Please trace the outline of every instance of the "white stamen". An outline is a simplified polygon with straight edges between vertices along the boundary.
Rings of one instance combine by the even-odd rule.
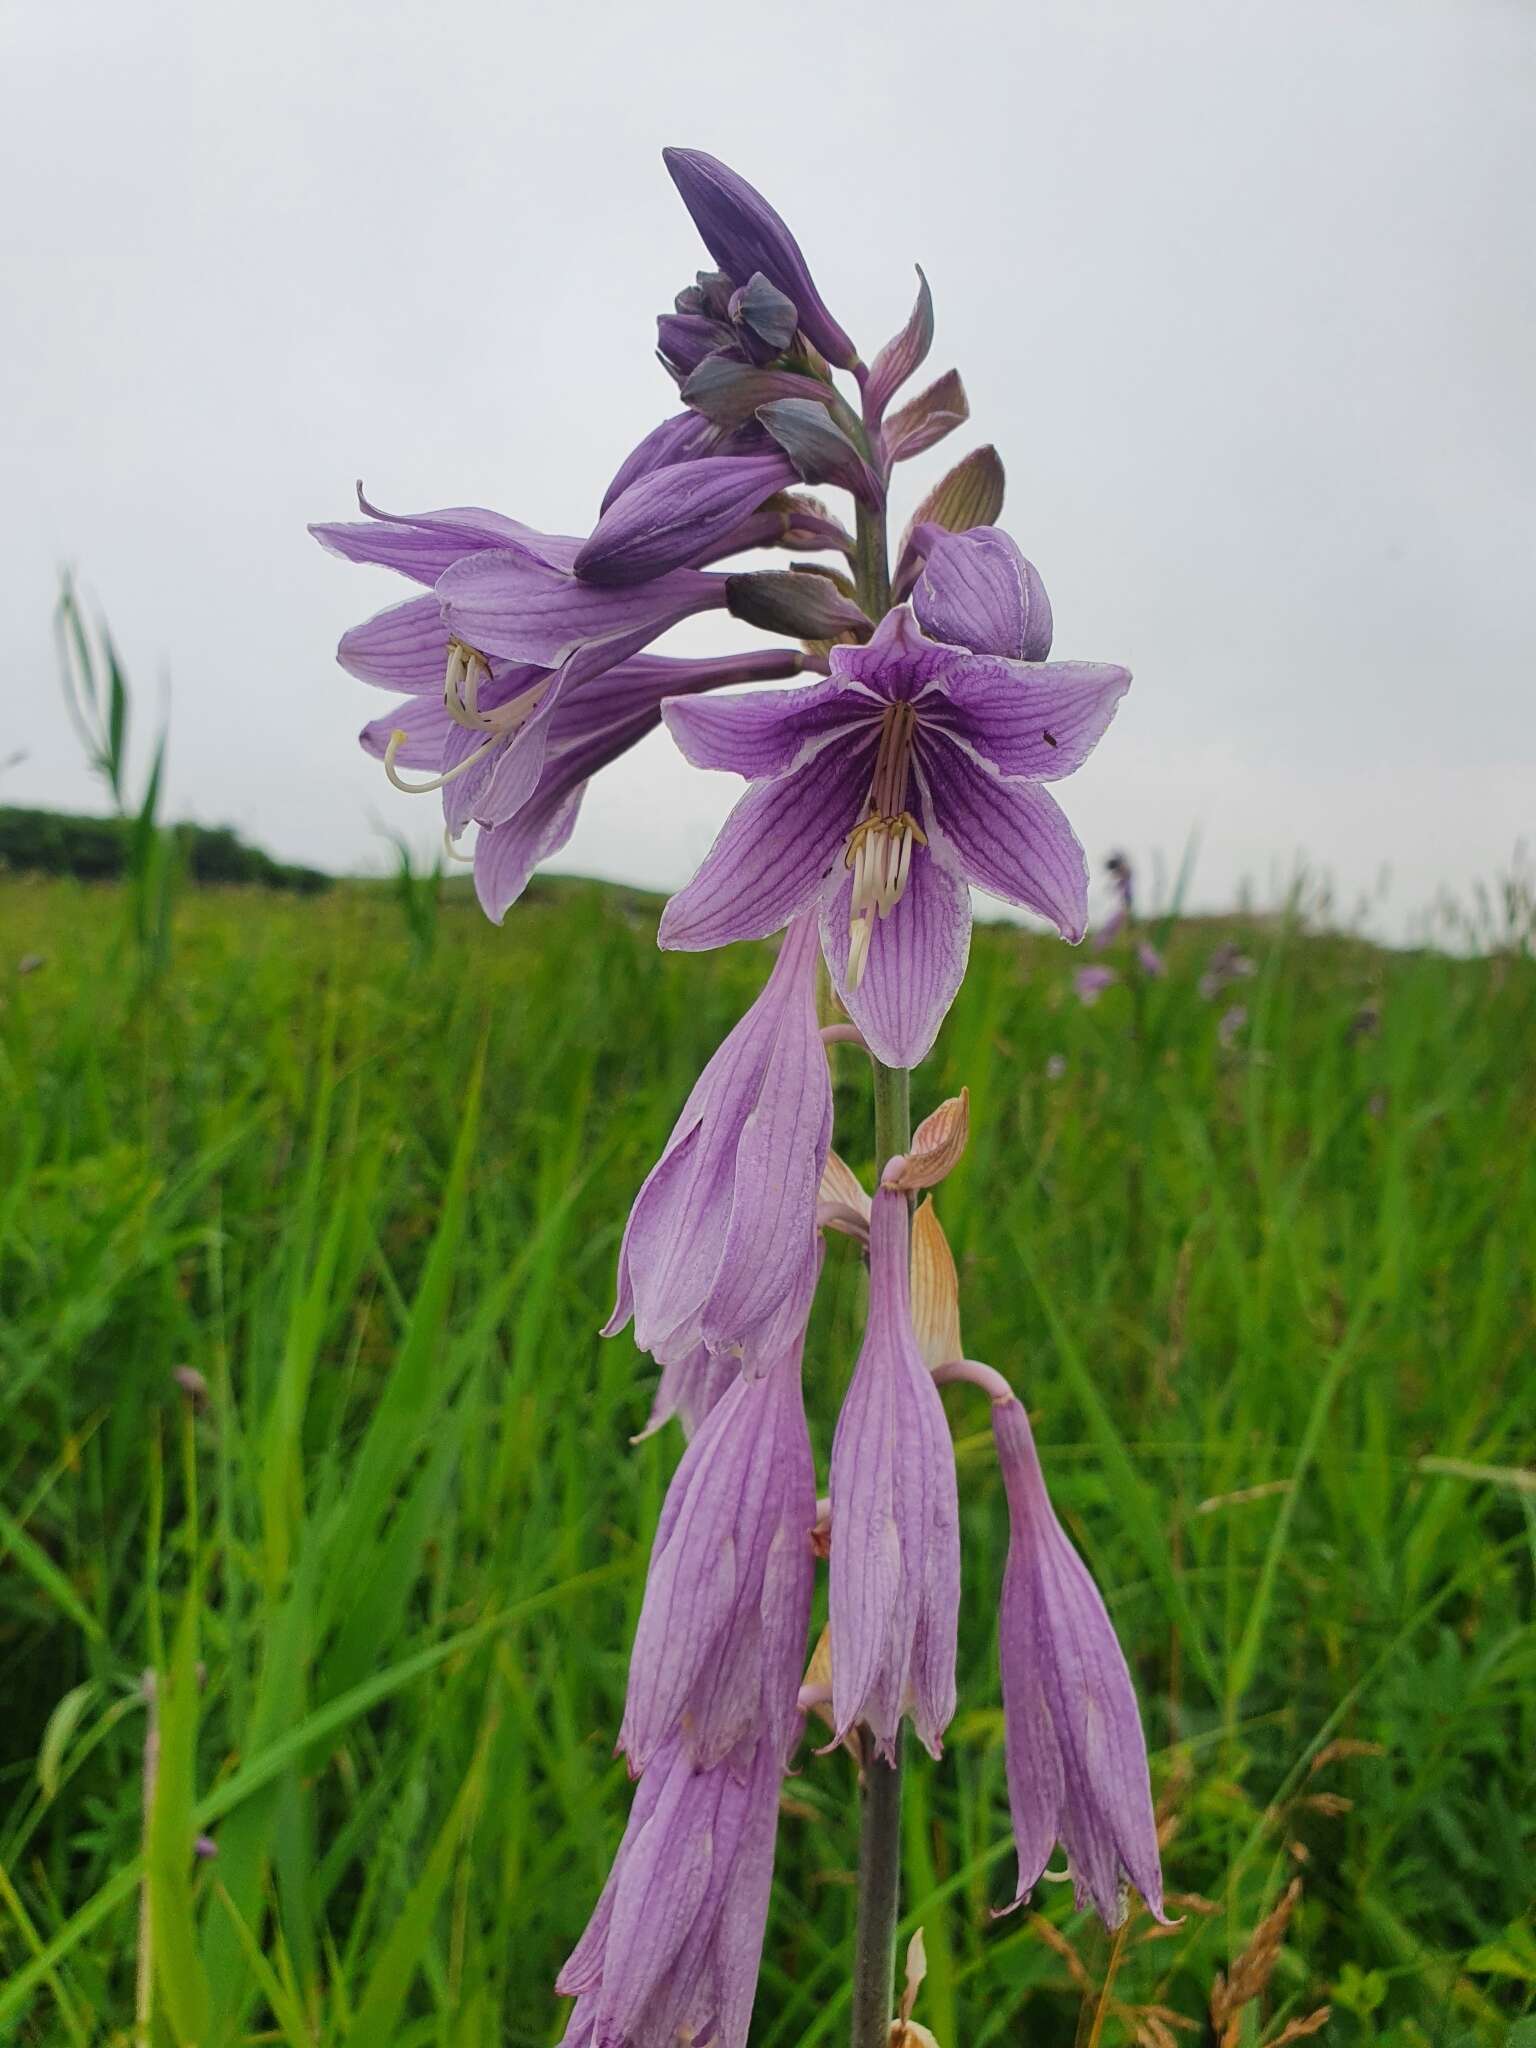
[[[457,778],[482,759],[499,743],[494,735],[453,768],[425,781],[409,782],[402,779],[395,767],[395,760],[401,747],[409,741],[409,735],[405,730],[397,728],[392,733],[386,748],[383,763],[387,778],[398,789],[408,794],[429,793],[439,789]]]
[[[845,978],[846,989],[851,993],[859,988],[866,968],[874,917],[867,915],[851,920],[849,950]]]
[[[465,853],[459,851],[452,830],[445,825],[443,838],[446,857],[452,861],[473,865],[475,856],[473,852]]]

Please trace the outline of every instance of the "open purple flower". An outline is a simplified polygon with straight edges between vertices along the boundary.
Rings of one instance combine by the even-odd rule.
[[[890,612],[866,646],[833,648],[828,680],[798,690],[664,704],[663,716],[687,758],[699,766],[734,770],[751,782],[692,881],[666,906],[658,938],[664,947],[700,949],[770,933],[814,905],[821,917],[824,951],[849,1011],[882,1062],[908,1068],[925,1057],[964,974],[971,924],[968,884],[1035,911],[1076,941],[1085,927],[1087,878],[1083,851],[1045,784],[1075,771],[1098,741],[1130,679],[1126,669],[1105,664],[1028,662],[928,638],[905,607]],[[975,631],[991,641],[997,626],[990,605]],[[944,613],[949,631],[961,625],[957,602]]]
[[[784,1351],[805,1319],[817,1272],[816,1199],[832,1131],[831,1086],[815,1010],[816,933],[809,918],[791,927],[761,995],[718,1049],[695,1085],[659,1159],[635,1199],[620,1251],[618,1301],[603,1334],[612,1335],[634,1316],[636,1343],[660,1360],[679,1358],[702,1341],[712,1350],[741,1351],[747,1371],[761,1371]]]
[[[575,1997],[562,2048],[675,2048],[678,2041],[704,2041],[712,2048],[745,2048],[756,1986],[771,1883],[782,1769],[774,1742],[765,1738],[708,1769],[697,1768],[675,1741],[658,1755],[636,1789],[628,1827],[588,1927],[557,1979],[557,1990]]]
[[[815,1470],[801,1392],[802,1334],[760,1378],[737,1377],[692,1439],[673,1477],[657,1530],[633,1652],[620,1743],[637,1772],[675,1735],[696,1765],[712,1768],[745,1741],[764,1738],[785,1764],[800,1729],[797,1695],[804,1664],[814,1565],[810,1536],[816,1520]]]
[[[868,1726],[880,1752],[890,1759],[902,1714],[909,1713],[922,1743],[936,1756],[955,1705],[955,1663],[960,1574],[958,1507],[953,1449],[940,1396],[917,1346],[910,1309],[906,1196],[884,1187],[873,1196],[870,1244],[870,1309],[863,1345],[837,1424],[830,1468],[831,1532],[829,1599],[833,1713],[839,1741],[859,1722]]]
[[[1131,1677],[1100,1594],[1051,1507],[1025,1410],[1016,1399],[1006,1399],[992,1407],[994,1436],[1009,1503],[1011,1531],[1002,1595],[999,1633],[1009,1795],[1019,1865],[1015,1904],[1025,1899],[1044,1873],[1058,1840],[1064,1847],[1079,1906],[1093,1905],[1111,1929],[1125,1919],[1124,1881],[1133,1881],[1155,1915],[1162,1919],[1161,1871],[1145,1744]]]

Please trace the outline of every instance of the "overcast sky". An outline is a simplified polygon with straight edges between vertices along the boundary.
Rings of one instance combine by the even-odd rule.
[[[482,502],[549,529],[584,532],[620,455],[672,407],[650,323],[704,258],[658,157],[667,141],[711,149],[758,183],[797,231],[825,298],[868,355],[906,316],[919,260],[937,298],[935,371],[956,363],[970,389],[972,428],[897,476],[908,503],[972,440],[994,440],[1010,473],[1006,522],[1047,582],[1061,655],[1126,662],[1137,679],[1106,742],[1062,795],[1094,862],[1119,843],[1173,865],[1197,833],[1196,903],[1215,907],[1307,860],[1334,875],[1344,906],[1391,868],[1393,915],[1500,871],[1536,822],[1536,625],[1533,620],[1536,8],[1510,0],[1000,0],[994,4],[554,6],[264,0],[258,5],[2,1],[0,266],[7,451],[0,620],[8,802],[98,807],[58,699],[48,620],[65,561],[112,625],[141,697],[170,690],[172,813],[234,824],[278,853],[341,869],[378,865],[386,826],[434,844],[437,800],[396,795],[354,739],[386,701],[333,666],[339,632],[408,587],[322,554],[304,522],[349,515],[354,476],[391,509]],[[660,735],[597,783],[561,865],[660,885],[685,879],[740,785],[687,769]],[[690,651],[744,642],[717,618],[676,636]]]

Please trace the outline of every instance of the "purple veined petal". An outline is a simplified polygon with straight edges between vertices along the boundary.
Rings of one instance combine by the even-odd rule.
[[[364,522],[313,523],[308,530],[327,550],[349,561],[387,567],[430,586],[452,562],[466,555],[507,545],[532,546],[544,550],[560,542],[509,518],[484,508],[458,507],[407,515],[389,515],[370,505],[358,485],[359,504],[369,516]]]
[[[556,1990],[563,1995],[579,1996],[596,1988],[601,1981],[604,1950],[611,1921],[614,1897],[626,1861],[654,1813],[669,1779],[669,1771],[663,1767],[649,1773],[637,1784],[626,1831],[616,1855],[606,1883],[581,1938],[556,1977]]]
[[[919,743],[918,772],[924,827],[939,858],[953,861],[971,884],[1049,919],[1066,939],[1076,944],[1086,931],[1088,874],[1085,856],[1067,819],[1051,795],[1037,784],[1002,778],[938,735],[925,733]]]
[[[359,741],[365,752],[382,761],[397,730],[407,735],[393,757],[399,767],[428,770],[435,775],[440,769],[444,745],[454,725],[440,698],[408,698],[390,713],[366,724],[359,733]]]
[[[718,1348],[727,1348],[772,1316],[786,1294],[785,1276],[793,1276],[792,1294],[808,1313],[821,1250],[815,1220],[817,1194],[830,1143],[833,1108],[829,1070],[815,1006],[818,935],[814,916],[792,924],[781,949],[782,968],[799,992],[785,999],[773,1050],[737,1147],[731,1209],[721,1250],[719,1272],[701,1324],[704,1340]]]
[[[909,609],[898,607],[885,614],[869,641],[861,646],[835,646],[830,653],[831,675],[856,679],[887,702],[912,701],[925,694],[924,714],[941,693],[929,686],[941,683],[964,657],[957,649],[928,640],[921,632]]]
[[[655,1810],[639,1835],[616,1886],[607,1932],[597,2018],[597,2039],[618,2042],[632,2037],[638,2020],[701,1918],[713,1919],[720,1885],[714,1830],[726,1774],[695,1772],[680,1758],[670,1771]]]
[[[822,899],[821,924],[823,950],[837,995],[878,1059],[890,1066],[913,1067],[926,1057],[964,977],[969,949],[972,917],[968,891],[958,869],[932,844],[914,846],[906,890],[889,914],[875,923],[863,976],[857,990],[846,989],[852,876],[847,870],[831,881]]]
[[[740,1377],[740,1361],[728,1354],[714,1354],[701,1342],[676,1357],[662,1361],[661,1374],[644,1428],[633,1441],[639,1442],[658,1432],[675,1415],[679,1420],[686,1440],[691,1440],[718,1401]]]
[[[995,527],[978,527],[961,534],[941,534],[932,542],[912,595],[912,607],[924,631],[933,639],[1018,661],[1042,662],[1049,653],[1052,635],[1052,613],[1039,573],[1005,532]]]
[[[633,483],[655,470],[715,452],[721,435],[711,422],[690,410],[670,417],[651,430],[625,459],[605,492],[599,512],[605,514]]]
[[[383,611],[343,635],[336,654],[342,668],[358,679],[397,691],[441,694],[444,684],[448,637],[436,598],[425,595]]]
[[[1013,1906],[1027,1899],[1045,1873],[1059,1840],[1065,1793],[1064,1769],[1045,1694],[1038,1646],[1044,1635],[1036,1582],[1027,1570],[1013,1568],[1011,1552],[999,1609],[999,1651],[1004,1707],[1006,1774],[1018,1867]]]
[[[449,632],[485,653],[550,667],[560,666],[593,642],[628,641],[622,660],[687,616],[724,605],[726,578],[681,568],[645,584],[623,587],[596,586],[543,562],[530,551],[509,549],[462,559],[444,572],[435,587]]]
[[[574,573],[584,582],[608,588],[643,584],[708,554],[726,540],[765,499],[796,479],[797,471],[788,458],[770,454],[755,457],[705,456],[652,471],[635,482],[606,510],[573,562]]]
[[[478,899],[490,921],[501,925],[509,908],[522,895],[536,866],[563,849],[572,835],[587,787],[584,780],[547,798],[536,797],[506,823],[482,828],[475,843],[473,875]]]
[[[1112,1928],[1124,1917],[1118,1889],[1121,1870],[1134,1882],[1156,1917],[1163,1918],[1161,1874],[1145,1742],[1131,1677],[1100,1593],[1051,1507],[1025,1411],[1016,1400],[992,1408],[994,1435],[1009,1501],[1011,1531],[1000,1642],[1004,1663],[1005,1714],[1011,1727],[1017,1702],[1021,1710],[1018,1744],[1010,1740],[1010,1799],[1026,1816],[1028,1857],[1021,1851],[1020,1884],[1038,1852],[1043,1810],[1058,1786],[1038,1733],[1037,1716],[1042,1702],[1060,1759],[1058,1826],[1078,1886]],[[1021,1697],[1017,1685],[1031,1665],[1039,1680],[1026,1679]],[[1044,1766],[1038,1784],[1028,1774]]]
[[[868,725],[871,742],[887,706],[862,686],[841,677],[796,688],[717,698],[694,696],[664,703],[661,715],[684,757],[695,767],[733,772],[753,781],[784,775],[800,767],[832,740],[842,743]]]
[[[862,808],[873,761],[874,731],[866,741],[824,748],[791,774],[752,785],[731,812],[695,876],[668,902],[659,924],[658,943],[665,949],[703,950],[742,939],[766,937],[814,902]]]
[[[841,1740],[856,1722],[865,1722],[882,1753],[890,1756],[901,1713],[910,1704],[919,1737],[935,1755],[953,1706],[958,1540],[953,1450],[939,1393],[920,1356],[911,1324],[908,1269],[908,1217],[905,1196],[880,1189],[871,1202],[870,1311],[861,1353],[836,1428],[831,1465],[832,1544],[828,1583],[835,1739]]]
[[[723,163],[704,152],[674,147],[662,151],[666,166],[713,259],[737,286],[745,286],[758,271],[796,306],[800,328],[828,361],[841,368],[853,368],[858,360],[857,349],[824,305],[812,280],[802,252],[784,222],[761,194]]]
[[[931,693],[921,706],[924,724],[943,731],[1000,774],[1035,781],[1055,781],[1077,771],[1102,738],[1131,679],[1128,671],[1116,665],[1072,662],[1029,664],[988,657],[960,658],[946,673],[942,690]]]

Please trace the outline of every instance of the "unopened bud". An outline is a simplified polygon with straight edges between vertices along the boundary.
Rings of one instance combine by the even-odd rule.
[[[733,617],[766,630],[803,640],[832,641],[849,638],[863,642],[873,630],[871,622],[858,604],[843,596],[831,579],[818,573],[794,570],[750,572],[727,577],[726,606]]]

